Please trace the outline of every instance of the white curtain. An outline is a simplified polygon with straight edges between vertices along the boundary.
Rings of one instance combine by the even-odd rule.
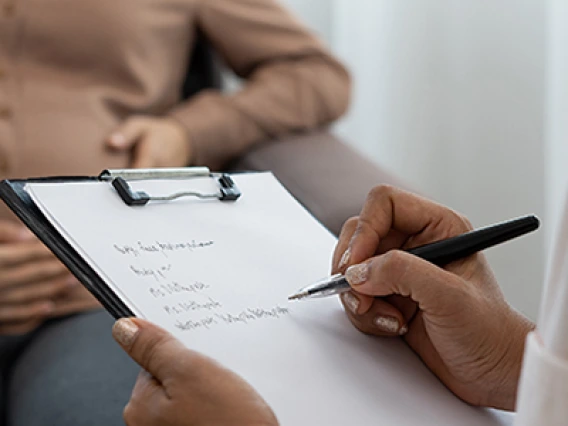
[[[293,8],[329,42],[333,49],[350,67],[355,83],[354,101],[349,115],[337,126],[336,131],[357,148],[381,165],[400,175],[419,191],[453,207],[469,216],[477,227],[528,213],[535,213],[543,219],[543,229],[538,233],[487,251],[501,285],[514,306],[535,319],[537,313],[544,274],[546,236],[550,231],[551,213],[545,210],[545,194],[552,198],[545,185],[554,179],[544,161],[559,160],[556,149],[545,148],[544,135],[546,2],[525,0],[286,0],[286,4]],[[549,210],[557,207],[549,202]]]
[[[568,3],[564,0],[549,0],[547,28],[548,51],[546,80],[547,84],[547,93],[545,107],[545,166],[546,210],[548,219],[551,224],[547,237],[552,240],[563,205],[563,199],[568,193],[568,53]]]

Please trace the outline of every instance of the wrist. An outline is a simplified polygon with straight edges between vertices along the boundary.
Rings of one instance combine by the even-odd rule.
[[[184,164],[186,166],[194,166],[199,164],[197,158],[197,152],[196,145],[187,128],[179,121],[174,117],[165,117],[165,119],[170,125],[178,135],[180,141],[182,141],[183,148],[185,152],[184,159],[185,159]]]
[[[534,324],[526,318],[511,308],[505,324],[499,361],[494,368],[498,376],[495,387],[488,393],[486,406],[511,411],[515,410],[517,393],[521,372],[526,339],[527,335],[535,328]]]

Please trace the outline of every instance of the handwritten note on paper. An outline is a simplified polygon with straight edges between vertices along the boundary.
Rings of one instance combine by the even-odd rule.
[[[288,303],[287,296],[302,286],[327,275],[335,239],[286,192],[270,173],[236,175],[235,180],[244,194],[236,203],[187,199],[138,207],[127,207],[107,183],[33,184],[26,189],[43,212],[91,266],[135,313],[167,328],[188,346],[211,356],[243,376],[268,400],[283,425],[310,425],[381,424],[455,426],[510,425],[511,417],[467,406],[446,390],[399,339],[378,339],[363,335],[350,326],[336,298]],[[210,179],[193,179],[188,181],[150,181],[133,183],[134,189],[160,195],[186,189],[205,190],[216,189]]]
[[[168,315],[174,320],[175,326],[178,330],[188,331],[201,328],[209,329],[220,325],[243,324],[264,319],[277,319],[290,313],[289,308],[284,306],[276,306],[271,308],[253,307],[246,308],[239,312],[229,312],[224,309],[224,305],[210,284],[199,281],[188,280],[185,276],[187,272],[184,268],[176,272],[173,262],[175,256],[189,259],[195,251],[213,248],[215,242],[211,240],[201,241],[158,241],[148,242],[138,241],[123,245],[113,244],[113,248],[123,256],[133,274],[132,279],[145,278],[143,287],[163,310]],[[155,266],[148,267],[149,263]],[[157,267],[154,261],[158,261]]]

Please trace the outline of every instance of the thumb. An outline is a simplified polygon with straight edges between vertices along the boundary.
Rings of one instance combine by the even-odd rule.
[[[143,135],[145,131],[145,127],[142,121],[135,118],[132,118],[127,120],[108,137],[106,142],[109,147],[120,150],[127,150],[132,148]]]
[[[347,269],[345,277],[355,291],[364,295],[383,297],[391,295],[398,295],[409,297],[417,303],[422,311],[433,313],[441,313],[448,309],[455,309],[462,299],[461,295],[466,284],[460,277],[414,255],[398,250],[391,250],[386,253],[373,258],[364,263],[354,265]]]
[[[113,337],[122,347],[132,359],[153,376],[161,383],[177,374],[176,366],[189,351],[182,343],[169,333],[161,328],[149,322],[136,318],[124,318],[118,320],[114,325],[112,331]]]

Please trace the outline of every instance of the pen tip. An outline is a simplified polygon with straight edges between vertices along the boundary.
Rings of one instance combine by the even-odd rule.
[[[302,298],[308,295],[307,294],[306,292],[302,292],[300,293],[299,293],[292,295],[288,297],[288,300],[297,300]]]

